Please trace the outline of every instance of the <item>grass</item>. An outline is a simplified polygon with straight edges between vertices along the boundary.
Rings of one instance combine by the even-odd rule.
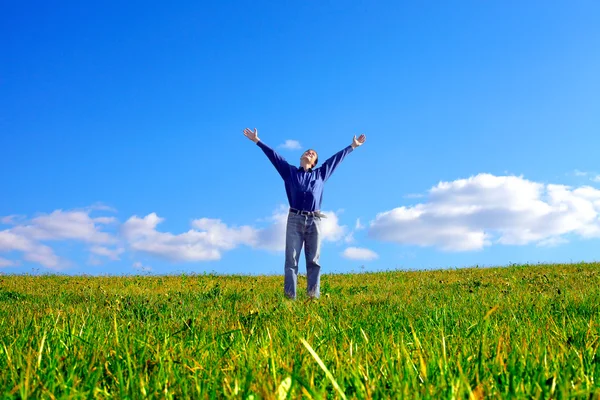
[[[314,302],[302,297],[294,302],[282,298],[283,277],[193,275],[171,276],[89,277],[0,275],[0,386],[3,398],[279,398],[508,398],[587,398],[600,396],[599,312],[600,308],[600,264],[594,264],[520,266],[411,272],[404,271],[322,276],[322,298]],[[307,283],[300,279],[300,293]]]

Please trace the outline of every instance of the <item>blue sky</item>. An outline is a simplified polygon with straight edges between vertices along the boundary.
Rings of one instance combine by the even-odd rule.
[[[317,149],[321,162],[350,143],[354,134],[366,133],[368,141],[344,161],[325,187],[323,209],[328,215],[321,260],[324,273],[597,260],[600,241],[600,50],[600,4],[595,1],[560,2],[518,1],[407,2],[385,1],[268,2],[264,1],[206,2],[63,2],[56,4],[10,1],[0,4],[0,273],[98,274],[206,272],[256,274],[282,274],[284,221],[287,202],[282,181],[261,150],[241,134],[244,127],[258,128],[260,138],[296,165],[305,148]]]

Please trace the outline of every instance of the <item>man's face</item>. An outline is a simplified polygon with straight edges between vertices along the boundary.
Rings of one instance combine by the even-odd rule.
[[[306,159],[309,162],[311,166],[314,166],[317,159],[317,155],[316,151],[310,149],[306,151],[305,151],[301,157],[301,161],[302,159]]]

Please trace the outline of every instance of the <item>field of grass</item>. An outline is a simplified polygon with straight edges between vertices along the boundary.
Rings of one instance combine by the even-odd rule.
[[[296,302],[282,298],[283,277],[224,276],[206,275],[110,277],[24,276],[0,275],[0,388],[3,398],[278,398],[516,398],[587,398],[600,396],[600,264],[574,264],[411,272],[407,271],[322,276],[322,298],[312,302],[301,296]],[[300,292],[305,291],[306,280],[299,280]]]

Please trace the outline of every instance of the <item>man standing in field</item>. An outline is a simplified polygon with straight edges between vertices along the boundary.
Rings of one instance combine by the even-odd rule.
[[[283,179],[290,207],[287,220],[284,276],[284,291],[286,296],[291,299],[296,299],[297,277],[299,256],[304,244],[305,251],[307,274],[307,293],[310,298],[318,298],[320,294],[320,266],[319,262],[321,238],[321,218],[326,216],[320,212],[324,185],[337,167],[348,154],[365,142],[366,137],[363,133],[359,138],[354,137],[351,144],[324,162],[319,168],[314,169],[318,162],[318,153],[312,149],[305,151],[300,158],[300,167],[291,166],[283,157],[259,140],[257,129],[251,130],[247,128],[243,132],[245,136],[258,145],[269,159]]]

